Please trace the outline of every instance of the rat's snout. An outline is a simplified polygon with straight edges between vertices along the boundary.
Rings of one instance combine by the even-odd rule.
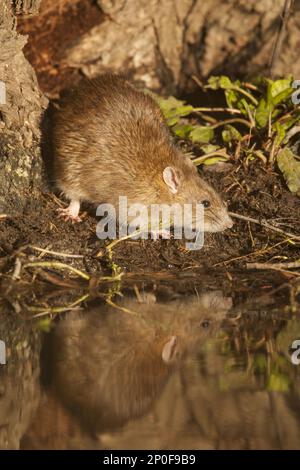
[[[210,228],[206,231],[217,232],[221,232],[231,228],[233,225],[233,221],[229,215],[226,208],[224,206],[221,211],[217,213]]]
[[[232,219],[227,212],[226,217],[224,221],[224,225],[225,229],[226,229],[233,228],[231,227],[235,224],[234,223]]]

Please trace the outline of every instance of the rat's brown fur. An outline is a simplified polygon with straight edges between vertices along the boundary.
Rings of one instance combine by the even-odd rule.
[[[55,170],[57,187],[71,200],[88,201],[95,204],[110,203],[117,207],[119,196],[127,196],[129,205],[137,202],[147,205],[154,204],[191,203],[209,200],[212,206],[204,212],[208,231],[220,231],[230,226],[231,221],[220,198],[210,185],[200,178],[195,167],[188,156],[182,154],[173,143],[170,133],[159,107],[151,97],[136,89],[125,79],[118,75],[106,74],[91,81],[85,82],[68,95],[56,112],[54,128]],[[173,195],[163,179],[163,172],[166,167],[174,168],[178,177],[179,185],[177,193]]]

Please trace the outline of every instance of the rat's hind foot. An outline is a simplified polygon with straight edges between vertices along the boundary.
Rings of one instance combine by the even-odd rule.
[[[65,221],[71,220],[73,224],[81,222],[82,220],[79,216],[80,202],[77,200],[72,200],[67,208],[62,208],[58,209],[59,215],[59,217],[63,218],[64,222]]]

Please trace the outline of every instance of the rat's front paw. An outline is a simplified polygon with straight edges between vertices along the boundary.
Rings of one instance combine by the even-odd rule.
[[[82,222],[82,220],[78,214],[74,214],[70,207],[66,207],[68,208],[60,208],[56,211],[59,213],[58,217],[64,219],[62,220],[66,221],[70,220],[72,223],[73,224]]]

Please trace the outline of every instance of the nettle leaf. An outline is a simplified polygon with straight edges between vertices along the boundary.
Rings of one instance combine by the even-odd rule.
[[[177,117],[178,118],[186,116],[192,113],[194,110],[193,106],[189,105],[183,105],[173,109],[168,109],[168,110],[164,112],[165,118],[168,120],[175,117],[176,118]]]
[[[290,97],[294,90],[291,86],[292,81],[291,77],[287,79],[282,79],[274,81],[268,80],[268,85],[267,94],[268,102],[273,104],[273,106],[276,106],[281,103],[285,101]]]
[[[163,112],[163,113],[167,112],[172,109],[177,108],[185,104],[184,101],[176,99],[175,97],[171,96],[167,98],[164,98],[154,93],[151,93],[151,96],[156,100],[160,107]]]
[[[194,126],[194,128],[191,132],[189,138],[195,143],[209,143],[214,137],[214,131],[211,127],[205,126]]]
[[[232,141],[237,141],[241,140],[242,136],[240,133],[234,126],[230,125],[226,125],[223,131],[222,132],[222,137],[224,142],[228,143]]]
[[[275,145],[278,146],[281,144],[284,139],[286,135],[286,131],[284,126],[282,125],[277,121],[273,127],[274,127],[276,134],[275,141]]]
[[[221,89],[219,88],[223,89],[228,90],[226,89],[231,89],[233,85],[232,81],[226,76],[213,76],[208,79],[209,88],[210,88],[214,90]]]
[[[157,94],[151,93],[151,95],[156,101],[160,107],[166,119],[169,126],[173,126],[179,122],[180,118],[186,116],[190,114],[194,111],[194,106],[185,104],[185,101],[179,100],[172,96],[168,97],[167,99],[163,98]]]
[[[237,92],[235,90],[227,89],[225,92],[225,96],[228,107],[233,108],[235,108],[236,107],[239,100],[239,96]]]
[[[296,193],[300,197],[300,162],[296,160],[292,151],[288,148],[284,148],[278,152],[277,159],[278,166],[283,175],[289,189],[292,193]]]
[[[269,121],[269,115],[273,108],[273,106],[268,103],[264,97],[262,97],[259,101],[259,102],[255,115],[255,119],[257,124],[259,128],[263,128],[266,127]]]
[[[174,126],[180,121],[180,117],[174,117],[167,119],[167,124],[169,127],[173,127]]]
[[[188,138],[191,131],[193,130],[194,126],[189,124],[177,124],[172,129],[173,131],[178,137],[183,138]]]

